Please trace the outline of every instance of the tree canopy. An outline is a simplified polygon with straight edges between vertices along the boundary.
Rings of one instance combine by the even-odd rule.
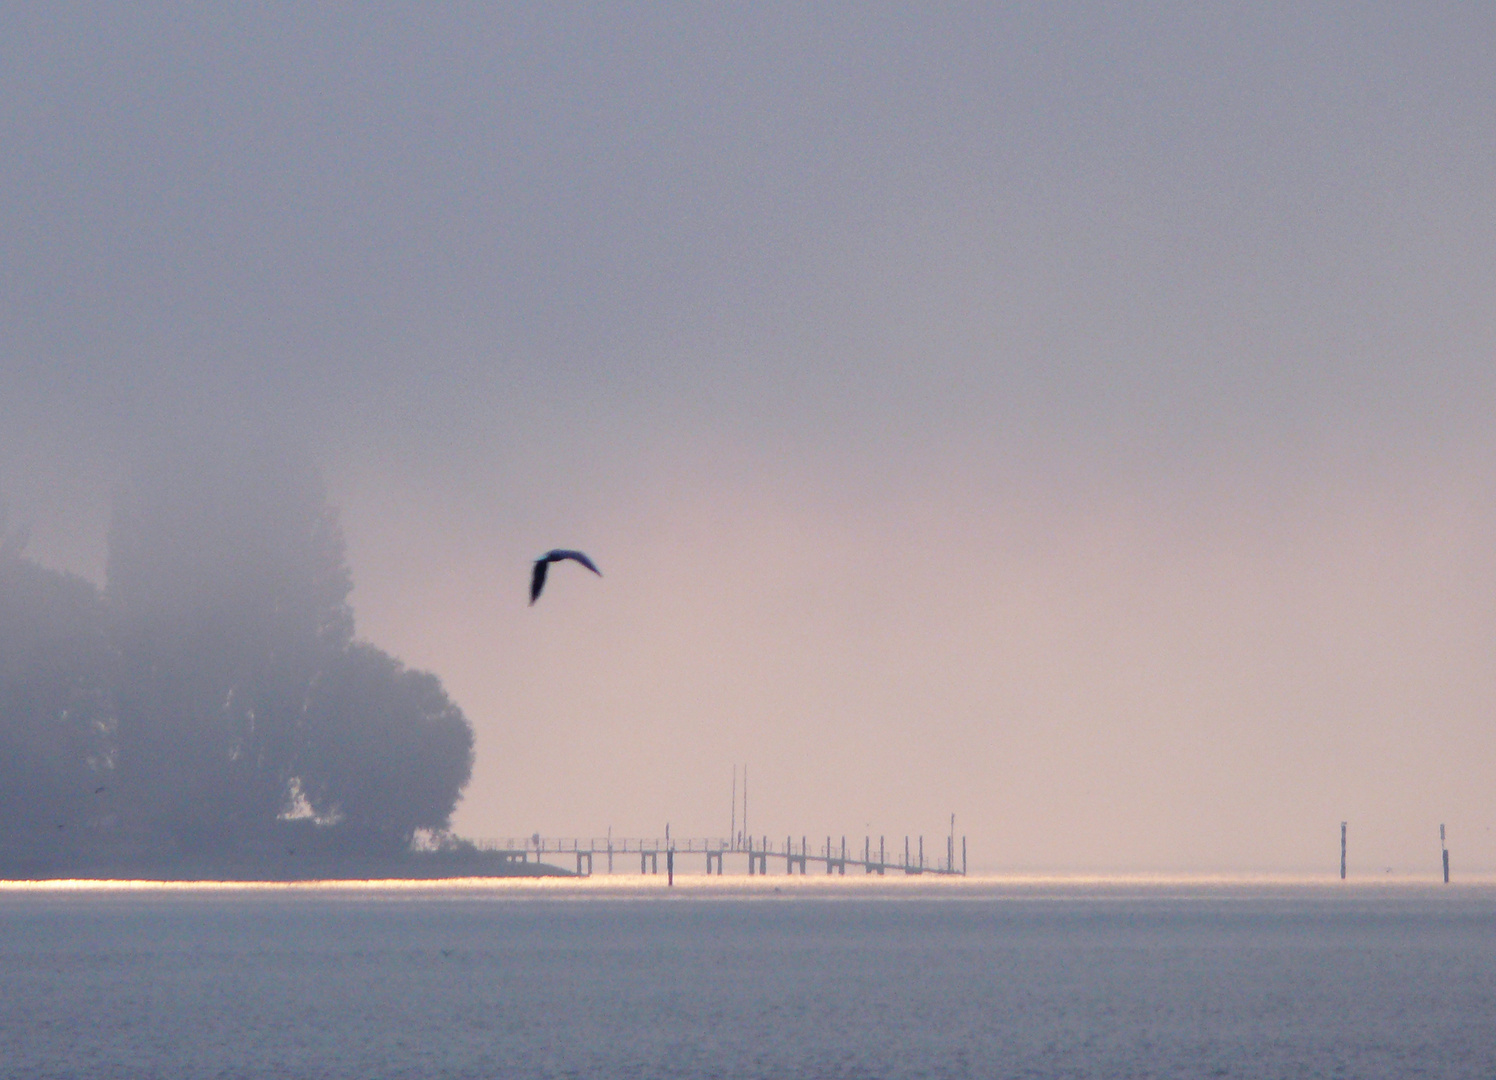
[[[106,588],[41,567],[23,555],[24,537],[0,524],[0,845],[0,853],[35,853],[82,845],[94,850],[215,855],[278,850],[291,839],[311,837],[326,852],[407,850],[417,829],[444,830],[472,770],[472,727],[433,674],[413,670],[355,637],[343,535],[315,470],[275,453],[197,454],[161,458],[136,472],[117,497],[110,527]]]

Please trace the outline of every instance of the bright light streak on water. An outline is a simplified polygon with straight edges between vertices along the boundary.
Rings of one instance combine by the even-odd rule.
[[[1278,881],[1003,879],[967,880],[679,877],[674,891],[657,878],[485,882],[299,883],[267,886],[59,883],[0,886],[0,1076],[590,1077],[1393,1076],[1490,1077],[1496,1070],[1496,886],[1316,885]]]

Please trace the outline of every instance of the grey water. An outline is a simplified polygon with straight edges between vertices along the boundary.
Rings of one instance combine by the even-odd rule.
[[[7,1077],[870,1077],[1496,1077],[1496,889],[1486,887],[1010,885],[977,882],[945,889],[536,889],[451,887],[316,889],[0,890],[0,1075]]]

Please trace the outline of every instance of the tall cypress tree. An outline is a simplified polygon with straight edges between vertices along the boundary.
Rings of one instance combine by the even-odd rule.
[[[315,471],[263,447],[253,453],[220,451],[157,460],[136,474],[117,502],[110,531],[107,594],[120,659],[118,744],[120,777],[141,824],[186,850],[219,852],[265,836],[288,805],[290,781],[318,674],[350,644],[353,628],[342,535]]]

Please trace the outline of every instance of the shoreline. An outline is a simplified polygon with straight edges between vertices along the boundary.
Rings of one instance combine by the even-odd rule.
[[[523,862],[481,853],[420,853],[397,857],[352,856],[344,858],[260,859],[169,859],[38,861],[0,866],[0,884],[47,883],[109,883],[126,882],[159,883],[288,884],[335,881],[361,882],[565,878],[577,877],[571,870],[538,862]]]

